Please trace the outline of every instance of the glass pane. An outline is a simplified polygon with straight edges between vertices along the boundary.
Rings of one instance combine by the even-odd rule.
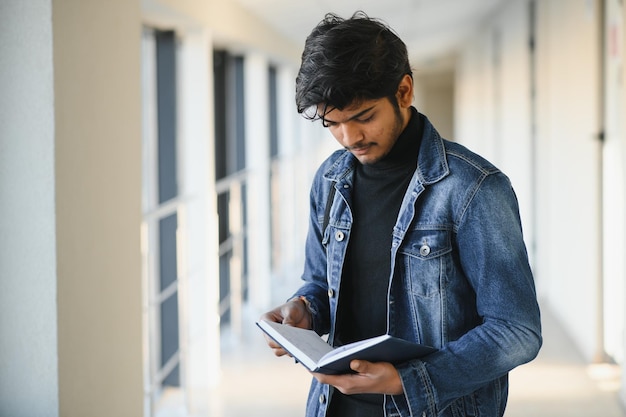
[[[229,301],[230,293],[230,260],[232,256],[232,251],[229,251],[221,256],[220,257],[220,304],[223,305],[229,306],[223,313],[220,319],[220,324],[226,324],[230,323],[230,300]]]
[[[226,88],[227,78],[226,74],[227,54],[225,51],[220,51],[216,50],[213,55],[214,73],[214,103],[215,153],[215,173],[217,181],[227,176],[228,172],[227,167],[227,146],[226,142],[227,132],[227,110]]]
[[[245,139],[246,135],[245,128],[245,104],[244,73],[244,57],[234,57],[234,64],[235,92],[235,115],[234,113],[235,123],[234,129],[235,131],[235,140],[236,146],[233,152],[235,153],[234,157],[235,161],[234,172],[240,171],[246,168],[246,156]]]
[[[176,111],[176,43],[174,31],[160,31],[156,33],[157,77],[157,115],[158,137],[158,159],[159,203],[164,202],[177,196],[176,135],[177,128]]]
[[[166,377],[163,382],[162,386],[168,386],[179,387],[180,385],[180,366],[178,363]]]
[[[218,222],[218,238],[220,244],[227,240],[230,236],[230,231],[229,222],[230,220],[229,211],[230,193],[226,191],[225,193],[219,194],[217,198]]]
[[[268,77],[269,75],[269,124],[270,146],[270,157],[276,157],[279,151],[278,146],[278,112],[277,89],[277,73],[275,67],[270,67]]]
[[[177,260],[176,256],[177,252],[176,241],[177,219],[177,214],[176,213],[164,218],[159,221],[159,251],[160,273],[160,291],[162,291],[175,281],[177,278]]]
[[[171,357],[179,351],[179,333],[178,310],[178,293],[176,290],[172,295],[163,302],[160,309],[161,313],[161,366],[164,366]]]
[[[247,289],[249,286],[248,278],[249,274],[249,265],[248,242],[248,234],[244,232],[243,239],[243,246],[242,273],[243,273],[242,280],[243,298],[247,301]],[[242,214],[243,230],[248,230],[248,209],[247,198],[244,196],[247,196],[247,184],[242,184],[242,198],[241,202],[242,206]]]

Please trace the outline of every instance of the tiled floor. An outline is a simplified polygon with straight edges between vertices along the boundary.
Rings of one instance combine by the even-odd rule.
[[[513,371],[511,375],[511,388],[506,417],[620,417],[626,415],[617,397],[620,381],[619,367],[609,365],[588,365],[584,363],[566,336],[545,308],[543,314],[544,336],[544,347],[536,360]],[[254,326],[254,317],[245,324],[243,343],[224,347],[223,358],[224,362],[222,385],[212,396],[212,417],[302,417],[309,383],[309,375],[303,368],[287,358],[275,358],[266,347],[260,331]]]

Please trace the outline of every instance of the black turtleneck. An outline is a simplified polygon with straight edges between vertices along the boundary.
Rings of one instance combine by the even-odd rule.
[[[345,344],[386,333],[387,301],[387,291],[391,270],[391,249],[392,233],[404,195],[417,165],[417,157],[422,135],[423,124],[419,113],[412,107],[411,118],[406,128],[400,135],[388,155],[376,163],[367,165],[357,164],[354,176],[354,184],[352,192],[352,202],[353,222],[341,284],[336,330],[335,345]],[[382,415],[382,395],[369,395],[345,396],[336,391],[331,406],[336,412],[329,414],[333,416],[375,416]]]

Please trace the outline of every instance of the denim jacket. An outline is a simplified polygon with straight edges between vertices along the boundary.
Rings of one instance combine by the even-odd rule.
[[[425,123],[417,166],[403,199],[398,217],[392,232],[391,269],[387,292],[388,305],[387,332],[398,337],[436,347],[438,352],[397,366],[404,389],[404,395],[385,396],[385,415],[389,417],[463,416],[496,417],[504,414],[508,391],[508,371],[536,357],[542,342],[540,316],[533,279],[522,234],[517,200],[508,178],[489,162],[460,145],[442,139],[425,116],[420,115]],[[307,297],[313,316],[313,328],[319,335],[328,334],[329,343],[333,343],[342,272],[352,226],[351,197],[354,168],[358,162],[348,151],[340,150],[332,154],[320,167],[314,179],[310,196],[310,221],[303,278],[305,282],[295,295]],[[306,417],[324,417],[332,388],[313,379],[309,394]],[[330,187],[336,188],[326,230],[321,230]]]

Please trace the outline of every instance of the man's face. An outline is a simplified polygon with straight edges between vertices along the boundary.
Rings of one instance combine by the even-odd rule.
[[[412,100],[412,80],[402,81],[396,97],[399,107],[394,107],[388,98],[360,101],[341,110],[334,108],[330,108],[323,117],[323,121],[339,144],[348,150],[363,164],[371,164],[380,160],[389,153],[407,124],[410,117],[410,107]],[[411,83],[407,88],[401,88],[405,81]]]

